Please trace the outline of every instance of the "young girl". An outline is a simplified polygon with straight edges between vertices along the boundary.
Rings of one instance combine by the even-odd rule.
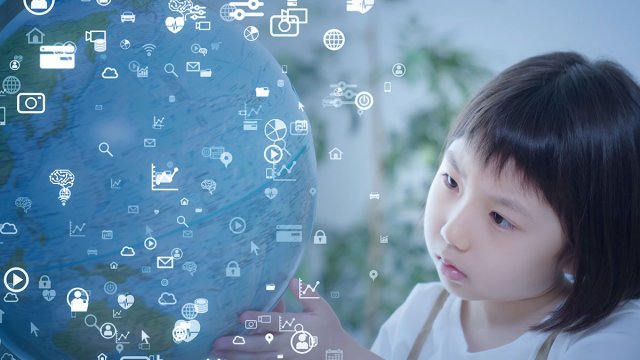
[[[527,59],[503,71],[473,98],[459,116],[447,140],[444,157],[428,193],[424,218],[424,234],[429,253],[438,270],[440,283],[419,284],[382,327],[370,352],[348,337],[328,304],[322,299],[303,300],[304,313],[286,314],[281,307],[272,313],[245,312],[241,320],[268,314],[276,320],[247,337],[243,346],[233,345],[230,336],[216,340],[214,352],[228,359],[276,359],[280,353],[284,359],[298,358],[323,359],[337,349],[342,350],[343,359],[533,359],[640,359],[640,173],[640,88],[620,65],[607,61],[590,62],[577,53],[552,53]],[[304,356],[295,350],[291,333],[278,332],[278,316],[294,320],[319,339]],[[265,333],[273,333],[273,341],[265,341]]]

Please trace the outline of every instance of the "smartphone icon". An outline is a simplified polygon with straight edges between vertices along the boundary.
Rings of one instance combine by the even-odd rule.
[[[391,82],[385,82],[384,85],[384,92],[388,93],[391,92]]]

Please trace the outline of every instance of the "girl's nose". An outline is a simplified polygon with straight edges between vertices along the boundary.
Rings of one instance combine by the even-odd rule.
[[[440,235],[445,242],[447,244],[454,247],[463,252],[468,250],[471,243],[470,239],[474,232],[474,226],[470,216],[471,210],[469,206],[465,205],[451,208],[444,224],[440,230]]]

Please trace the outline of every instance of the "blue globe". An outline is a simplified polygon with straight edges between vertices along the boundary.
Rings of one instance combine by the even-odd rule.
[[[260,45],[243,39],[243,28],[220,20],[215,8],[196,20],[169,9],[168,1],[118,1],[102,7],[95,2],[58,2],[49,14],[38,17],[23,11],[0,32],[1,62],[8,64],[16,55],[24,56],[19,71],[0,68],[0,80],[13,75],[21,82],[21,92],[0,97],[0,107],[6,108],[6,123],[0,127],[0,264],[4,281],[0,303],[2,351],[21,359],[92,359],[142,356],[157,359],[205,359],[215,338],[245,330],[237,316],[247,309],[264,310],[272,308],[295,272],[312,231],[315,208],[316,167],[311,132],[297,95],[275,59]],[[30,44],[29,32],[35,28],[44,34],[44,44]],[[135,23],[120,20],[124,11],[135,13]],[[126,38],[130,48],[118,46]],[[202,23],[211,20],[211,31]],[[15,88],[13,79],[4,85]]]

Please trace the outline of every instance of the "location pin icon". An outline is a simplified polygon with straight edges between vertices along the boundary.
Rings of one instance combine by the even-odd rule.
[[[227,152],[223,152],[220,156],[220,160],[226,168],[227,168],[230,163],[232,162],[233,158],[231,153]]]
[[[268,343],[269,345],[272,342],[274,337],[272,333],[268,333],[265,335],[265,339]]]
[[[369,273],[369,277],[373,280],[371,281],[375,281],[375,280],[378,276],[378,272],[375,270],[371,270]]]

